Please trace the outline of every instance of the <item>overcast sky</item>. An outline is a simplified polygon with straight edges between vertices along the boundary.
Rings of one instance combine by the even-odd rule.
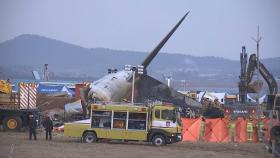
[[[280,57],[280,0],[204,0],[165,0],[98,0],[49,0],[45,1],[35,0],[0,0],[0,42],[8,40],[22,34],[36,34],[89,48],[100,47],[123,50],[128,50],[148,52],[154,48],[157,44],[186,12],[190,10],[190,14],[163,48],[161,52],[188,54],[198,56],[216,56],[238,60],[242,45],[247,45],[247,53],[252,53],[256,50],[254,41],[250,38],[256,36],[257,32],[257,25],[260,25],[260,33],[263,38],[261,42],[260,53],[262,58],[276,57]]]

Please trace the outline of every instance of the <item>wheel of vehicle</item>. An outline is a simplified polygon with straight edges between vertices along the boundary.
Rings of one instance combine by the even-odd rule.
[[[95,133],[91,132],[86,132],[83,136],[83,142],[86,143],[92,143],[97,141],[97,137]]]
[[[161,146],[166,144],[165,138],[161,135],[155,135],[152,140],[153,145],[157,146]]]
[[[19,131],[21,129],[22,125],[22,121],[20,117],[14,116],[10,116],[5,118],[4,117],[3,124],[3,129],[7,131]]]

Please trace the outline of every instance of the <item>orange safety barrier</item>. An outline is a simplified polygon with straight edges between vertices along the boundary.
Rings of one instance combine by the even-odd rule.
[[[242,118],[238,118],[236,121],[236,128],[235,137],[235,141],[241,143],[239,142],[243,143],[247,142],[247,120],[246,120]]]
[[[228,119],[225,119],[218,118],[214,119],[206,119],[205,125],[205,129],[204,140],[208,142],[229,142],[229,131],[228,127],[229,123]]]
[[[229,129],[229,120],[226,118],[218,118],[214,119],[205,119],[204,136],[204,140],[207,142],[229,142],[230,140]],[[182,123],[183,127],[182,134],[182,140],[185,141],[199,141],[202,120],[201,118],[193,119],[186,118],[182,118]],[[235,132],[234,141],[238,143],[244,143],[248,142],[247,129],[247,124],[249,120],[242,118],[238,118],[235,122]],[[262,120],[264,125],[263,129],[265,129],[264,132],[264,141],[267,142],[269,141],[271,127],[275,126],[280,124],[278,120],[266,118]],[[253,123],[253,142],[259,142],[258,139],[258,120],[254,119],[252,123]]]
[[[202,119],[201,118],[193,119],[186,118],[182,118],[182,123],[183,127],[182,134],[183,139],[181,140],[186,141],[198,141],[199,139],[200,128]]]

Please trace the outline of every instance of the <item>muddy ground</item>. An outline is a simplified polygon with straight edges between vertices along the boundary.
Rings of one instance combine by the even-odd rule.
[[[88,144],[80,143],[79,139],[70,138],[66,138],[61,134],[54,133],[54,137],[52,141],[48,141],[44,140],[44,133],[39,131],[37,141],[31,140],[33,141],[28,140],[28,132],[22,132],[18,133],[12,132],[0,132],[0,158],[271,158],[274,156],[267,152],[262,144],[256,144],[250,143],[242,144],[226,143],[228,144],[216,143],[209,143],[197,142],[199,143],[181,142],[176,144],[168,145],[161,147],[155,147],[146,143],[132,142],[125,143],[123,142],[104,142]]]

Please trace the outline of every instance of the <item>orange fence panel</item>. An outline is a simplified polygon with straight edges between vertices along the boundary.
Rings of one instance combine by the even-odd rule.
[[[209,118],[205,119],[205,126],[203,130],[204,132],[204,138],[203,140],[207,142],[227,142],[231,141],[230,138],[229,128],[231,127],[229,125],[230,121],[226,118],[207,119]],[[183,127],[182,134],[182,140],[185,141],[199,141],[200,136],[202,119],[201,118],[193,119],[186,118],[182,118],[182,123]],[[242,118],[238,118],[235,122],[235,124],[234,141],[238,143],[243,143],[248,142],[247,127],[248,122],[249,120]],[[267,118],[266,118],[262,120],[264,125],[264,138],[265,143],[269,140],[270,134],[270,128],[274,126],[275,125],[279,124],[279,121],[275,120],[271,120]],[[255,142],[259,142],[258,139],[258,120],[254,119],[252,123],[253,123],[253,134],[252,141]]]
[[[181,140],[186,141],[198,141],[199,139],[199,135],[200,131],[201,121],[202,121],[201,118],[193,119],[186,118],[182,118],[182,123],[183,127],[182,134],[183,139]]]
[[[208,142],[229,142],[229,131],[228,127],[229,123],[228,119],[225,119],[217,118],[215,119],[206,119],[205,126],[204,140]]]

